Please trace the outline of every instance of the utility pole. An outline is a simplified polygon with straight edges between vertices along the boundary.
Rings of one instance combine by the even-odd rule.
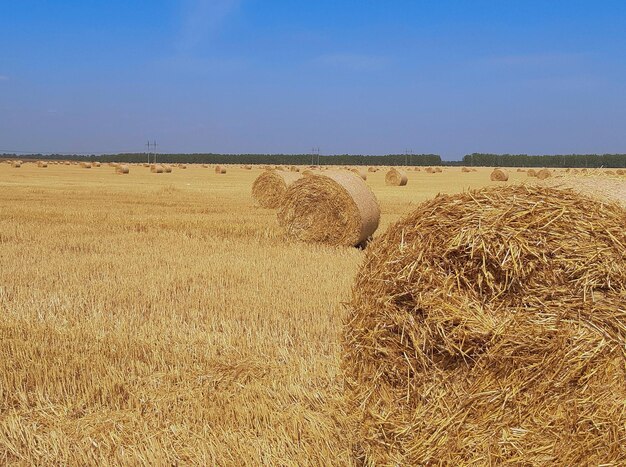
[[[411,161],[411,157],[414,152],[412,149],[405,149],[405,166],[407,166],[409,165]]]
[[[313,164],[314,156],[316,153],[317,157],[317,166],[321,165],[320,164],[320,148],[318,147],[313,147],[311,151],[312,151],[312,166]]]
[[[150,163],[150,149],[151,143],[150,145],[149,139],[147,143],[145,146],[147,147],[148,163],[149,165]]]
[[[154,150],[154,159],[155,165],[157,162],[157,143],[155,140],[153,144]]]

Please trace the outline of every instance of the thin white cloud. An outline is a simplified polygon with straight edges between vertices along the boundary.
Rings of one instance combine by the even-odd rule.
[[[327,67],[347,69],[353,71],[372,71],[384,69],[389,65],[390,61],[388,58],[379,56],[359,54],[347,54],[340,53],[336,54],[328,54],[320,56],[312,60],[313,64]]]
[[[566,53],[539,53],[537,54],[518,54],[489,57],[481,60],[488,64],[507,66],[520,66],[524,67],[529,66],[535,66],[558,65],[562,66],[572,64],[578,63],[584,58],[584,54]]]
[[[183,2],[182,13],[182,25],[179,40],[179,47],[183,50],[187,51],[192,49],[216,32],[227,17],[237,10],[240,4],[240,0],[187,0]]]

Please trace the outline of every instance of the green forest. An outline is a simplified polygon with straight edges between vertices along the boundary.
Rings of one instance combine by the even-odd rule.
[[[592,168],[606,167],[609,168],[621,168],[626,167],[626,154],[605,154],[601,155],[593,154],[554,155],[496,154],[475,153],[464,156],[462,165],[473,166],[510,167],[543,167],[558,168],[562,167],[583,168],[587,167]]]
[[[388,166],[430,166],[434,165],[504,167],[543,167],[558,168],[562,167],[591,168],[605,167],[610,168],[626,168],[626,154],[601,154],[543,155],[476,153],[465,155],[461,161],[443,161],[439,155],[431,154],[391,154],[382,156],[368,155],[323,155],[299,154],[231,154],[197,153],[184,154],[157,154],[157,160],[161,163],[244,164],[297,165],[355,165]],[[85,155],[50,154],[2,154],[0,158],[9,159],[46,159],[137,163],[148,162],[148,153],[123,153],[119,154]],[[150,158],[150,162],[154,162],[154,153]]]

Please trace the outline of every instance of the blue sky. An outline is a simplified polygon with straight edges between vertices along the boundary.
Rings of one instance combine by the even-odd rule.
[[[609,0],[343,1],[232,0],[70,1],[0,0],[0,149],[49,152],[93,152],[142,151],[146,139],[156,139],[162,152],[303,153],[318,145],[323,153],[383,154],[412,151],[439,153],[446,159],[456,159],[469,152],[553,153],[626,152],[626,2]]]

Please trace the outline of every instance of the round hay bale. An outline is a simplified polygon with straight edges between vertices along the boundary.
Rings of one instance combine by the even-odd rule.
[[[544,180],[551,177],[552,176],[552,172],[549,170],[544,168],[538,172],[537,171],[536,177],[541,180]]]
[[[436,172],[435,171],[432,167],[428,167],[424,169],[425,171],[426,172],[431,174]]]
[[[268,208],[277,208],[279,207],[288,188],[291,184],[302,178],[302,175],[296,172],[276,171],[266,171],[260,174],[253,183],[252,188],[252,196],[261,207]]]
[[[252,170],[252,166],[248,165],[247,164],[244,168],[246,169],[244,170]]]
[[[165,173],[172,173],[172,169],[173,170],[171,166],[167,165],[165,165],[164,167],[163,165],[163,169]]]
[[[374,167],[369,167],[368,169],[368,173],[369,172],[373,173],[377,171],[378,170]]]
[[[626,171],[623,169],[617,169],[616,172],[617,175],[625,175],[626,173]]]
[[[466,167],[462,167],[461,170],[461,172],[466,173],[470,173],[471,171],[472,170]]]
[[[152,165],[150,168],[150,169],[152,173],[156,173],[158,174],[163,173],[164,170],[163,166],[159,165]]]
[[[509,177],[509,176],[506,170],[497,168],[492,171],[492,172],[490,176],[490,180],[493,181],[508,181]]]
[[[520,173],[526,172],[526,170],[521,168],[519,168],[516,170],[519,174]]]
[[[362,178],[363,180],[367,180],[367,173],[363,168],[359,167],[353,167],[349,169],[350,171],[351,172]]]
[[[117,165],[115,168],[115,173],[118,174],[129,174],[129,166],[124,164],[117,164]]]
[[[218,165],[215,168],[215,173],[218,174],[225,174],[226,172],[226,168],[222,166]]]
[[[442,173],[443,171],[441,167],[435,167],[434,170],[435,173]]]
[[[439,196],[424,203],[370,244],[356,279],[346,318],[343,358],[349,413],[353,413],[357,440],[353,450],[363,465],[626,465],[626,352],[626,255],[626,212],[616,204],[604,204],[571,192],[536,186],[511,185],[460,194]]]
[[[408,182],[408,178],[407,174],[403,171],[398,169],[393,168],[387,172],[385,176],[385,181],[386,185],[395,186],[405,186]]]
[[[47,162],[42,161],[38,161],[37,166],[41,168],[47,168],[48,166]]]
[[[101,167],[101,163],[99,162],[95,162],[92,164],[94,165],[92,166],[97,168]]]
[[[22,161],[12,161],[11,164],[12,167],[15,168],[21,168],[22,164]]]
[[[92,168],[92,164],[89,162],[81,162],[80,165],[80,167],[90,169]]]
[[[605,170],[605,175],[615,175],[615,172],[611,170],[607,170],[606,172]]]
[[[537,177],[537,172],[536,170],[531,168],[532,169],[528,169],[527,174],[528,177]]]
[[[295,182],[287,189],[277,215],[279,223],[288,235],[301,241],[323,243],[334,245],[361,246],[366,243],[377,229],[380,218],[380,209],[375,196],[365,182],[359,177],[351,173],[342,171],[328,171],[321,175],[310,175]]]

